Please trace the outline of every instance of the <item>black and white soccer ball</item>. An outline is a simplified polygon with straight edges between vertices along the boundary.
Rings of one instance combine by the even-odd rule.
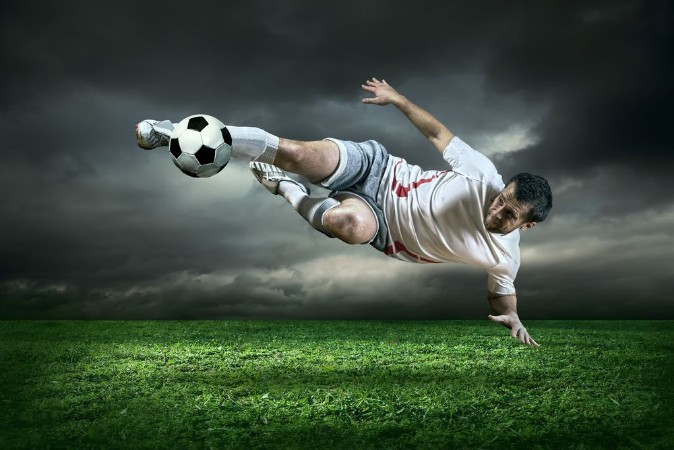
[[[198,114],[186,118],[179,122],[173,131],[169,143],[169,148],[174,164],[186,175],[203,178],[213,176],[222,170],[230,160],[232,140],[229,132],[223,123],[213,116],[202,114]]]

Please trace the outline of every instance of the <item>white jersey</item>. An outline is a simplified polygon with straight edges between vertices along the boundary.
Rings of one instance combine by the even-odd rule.
[[[451,170],[441,171],[434,170],[426,171],[417,166],[409,164],[402,158],[391,156],[380,185],[377,201],[384,213],[388,227],[387,255],[404,261],[422,263],[456,262],[469,264],[485,269],[488,274],[488,291],[498,294],[515,294],[514,281],[520,264],[519,241],[519,229],[505,235],[488,232],[484,224],[484,218],[493,198],[504,189],[504,182],[491,161],[455,135],[443,153],[443,158],[450,164]]]

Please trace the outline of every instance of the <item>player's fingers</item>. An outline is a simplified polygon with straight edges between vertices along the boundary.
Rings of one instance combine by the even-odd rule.
[[[385,82],[387,81],[383,79],[382,82],[384,84],[388,86],[389,86],[387,82]]]
[[[380,81],[373,77],[372,80],[377,83],[382,83]]]
[[[374,81],[370,80],[368,80],[367,79],[366,84],[370,86],[375,86],[377,85]]]
[[[363,89],[368,91],[370,92],[374,92],[375,90],[375,88],[371,86],[366,85],[362,85],[362,87]]]
[[[528,342],[529,336],[525,328],[521,328],[519,331],[519,334],[520,342],[524,344],[529,345]]]
[[[527,332],[526,339],[526,344],[529,346],[541,347],[540,346]]]
[[[529,341],[529,337],[527,333],[526,332],[522,332],[520,333],[521,337],[521,342],[526,345],[530,345]]]

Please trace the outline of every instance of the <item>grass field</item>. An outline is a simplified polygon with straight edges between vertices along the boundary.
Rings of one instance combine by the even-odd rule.
[[[0,321],[0,448],[326,448],[330,449],[395,448],[587,448],[674,448],[674,360],[674,321],[528,321],[528,329],[543,347],[536,349],[518,345],[503,327],[484,321],[134,321]]]

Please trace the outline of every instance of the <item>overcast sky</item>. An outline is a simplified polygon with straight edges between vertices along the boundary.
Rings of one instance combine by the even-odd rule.
[[[0,318],[428,318],[432,319],[487,318],[486,273],[467,266],[410,264],[391,259],[369,246],[350,246],[317,233],[280,199],[258,185],[243,162],[233,161],[212,179],[192,179],[176,170],[167,151],[143,151],[136,146],[133,125],[144,118],[179,120],[194,113],[212,114],[227,124],[257,126],[279,136],[297,139],[336,138],[381,141],[390,152],[430,170],[447,168],[437,152],[396,109],[361,104],[361,84],[370,77],[384,78],[396,89],[434,114],[455,133],[492,159],[505,180],[523,170],[549,178],[555,202],[548,220],[521,236],[522,264],[516,283],[521,319],[593,318],[674,318],[674,204],[671,187],[674,159],[672,120],[674,65],[674,12],[670,1],[489,2],[473,1],[386,1],[26,2],[0,2],[0,137],[0,186],[5,194],[1,209]]]

